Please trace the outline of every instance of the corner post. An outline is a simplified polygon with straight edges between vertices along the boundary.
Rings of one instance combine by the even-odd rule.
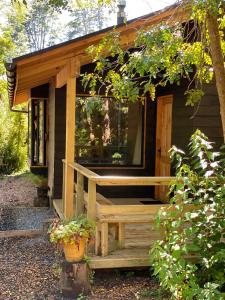
[[[65,194],[64,209],[64,218],[72,218],[74,215],[74,206],[73,202],[74,192],[74,172],[73,168],[69,167],[69,163],[73,163],[75,159],[75,119],[76,97],[76,78],[79,74],[80,68],[80,62],[76,59],[72,59],[67,63],[66,70],[67,70],[66,75],[66,134],[65,157],[65,186],[64,190]]]

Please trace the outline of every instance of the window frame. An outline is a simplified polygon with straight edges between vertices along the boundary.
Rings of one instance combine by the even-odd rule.
[[[125,170],[123,169],[132,170],[142,170],[146,168],[146,130],[147,110],[147,98],[145,98],[142,111],[142,138],[141,136],[142,141],[141,160],[141,164],[137,165],[116,165],[110,164],[112,165],[104,164],[97,164],[83,163],[81,164],[89,169],[98,170]],[[89,94],[83,94],[78,93],[80,94],[76,94],[76,97],[91,97],[91,95]],[[100,95],[96,95],[102,98],[114,98],[113,96],[109,95],[110,96]],[[76,139],[75,141],[75,160],[78,164],[79,163],[76,159]],[[75,131],[76,129],[76,123],[75,125]],[[75,119],[75,124],[76,122],[76,117]],[[75,105],[76,107],[76,102]],[[75,112],[76,114],[76,109]]]
[[[30,166],[33,167],[47,167],[47,102],[48,98],[41,98],[33,97],[35,98],[31,98],[29,103],[30,107],[28,124],[29,142],[30,143],[29,148],[30,154],[29,152]],[[37,110],[38,121],[37,125],[38,139],[39,142],[39,136],[40,120],[39,115],[40,117],[40,112],[39,103],[42,102],[44,103],[43,108],[44,108],[43,113],[43,122],[44,128],[43,133],[44,131],[43,138],[43,147],[42,151],[43,159],[43,163],[36,162],[34,161],[35,141],[35,136],[34,138],[35,133],[34,128],[34,123],[35,109],[36,103],[34,102],[37,102],[38,112]],[[38,155],[39,157],[40,149],[36,149],[38,151]],[[30,120],[31,117],[31,122]]]

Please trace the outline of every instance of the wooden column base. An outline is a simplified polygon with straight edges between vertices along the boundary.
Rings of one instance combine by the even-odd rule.
[[[89,276],[89,272],[88,267],[86,262],[82,261],[78,263],[75,263],[63,262],[61,266],[62,270],[60,280],[60,288],[62,292],[63,296],[68,297],[72,299],[76,299],[79,295],[87,295],[90,291]]]

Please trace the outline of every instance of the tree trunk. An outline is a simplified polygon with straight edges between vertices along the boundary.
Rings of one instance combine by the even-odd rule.
[[[207,16],[207,22],[209,34],[210,46],[211,53],[214,71],[215,73],[216,85],[218,93],[220,105],[220,111],[222,123],[224,142],[225,140],[225,75],[224,60],[222,52],[221,44],[220,39],[219,28],[217,18],[217,16],[208,11]]]

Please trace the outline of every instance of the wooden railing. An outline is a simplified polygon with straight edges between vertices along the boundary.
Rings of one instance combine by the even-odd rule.
[[[163,186],[168,185],[175,177],[139,177],[117,176],[101,176],[97,174],[83,166],[79,164],[74,162],[75,163],[68,163],[67,166],[71,168],[77,172],[76,191],[76,201],[74,202],[74,206],[75,216],[81,215],[84,211],[84,177],[86,177],[88,181],[87,211],[87,217],[91,220],[96,221],[96,185],[103,186],[158,186],[162,185]],[[64,192],[64,186],[63,189],[63,202],[65,201]],[[64,171],[66,162],[67,161],[63,160],[64,167]],[[64,179],[63,182],[64,185]]]

